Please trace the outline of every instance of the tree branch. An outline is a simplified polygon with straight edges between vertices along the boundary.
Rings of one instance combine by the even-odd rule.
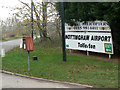
[[[28,4],[21,1],[21,0],[17,0],[26,6],[30,9],[31,9]]]
[[[58,14],[53,14],[46,17],[49,17],[47,18],[54,16],[52,15],[56,15]]]

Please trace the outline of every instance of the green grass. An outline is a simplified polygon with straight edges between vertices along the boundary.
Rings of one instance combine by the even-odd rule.
[[[18,39],[22,37],[11,37],[13,38],[9,38],[4,40],[0,40],[0,42],[8,41]]]
[[[63,62],[62,59],[62,53],[61,48],[57,47],[58,48],[41,48],[39,46],[35,47],[33,52],[30,52],[30,62],[31,68],[29,72],[28,73],[27,62],[28,59],[27,52],[22,50],[23,49],[16,48],[11,51],[10,50],[7,54],[6,52],[6,57],[3,58],[2,63],[2,69],[7,71],[11,71],[12,72],[26,75],[43,78],[47,79],[51,79],[55,80],[73,82],[82,84],[86,84],[94,86],[96,88],[117,88],[118,86],[118,64],[116,63],[105,61],[100,60],[93,58],[88,57],[80,56],[75,55],[67,54],[67,62]],[[32,56],[38,56],[38,61],[34,61],[32,60]]]

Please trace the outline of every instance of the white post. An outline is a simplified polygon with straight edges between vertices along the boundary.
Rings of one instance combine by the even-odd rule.
[[[23,45],[23,40],[21,38],[20,47],[21,49]]]
[[[71,54],[72,52],[71,48],[70,50],[69,50]]]
[[[2,90],[2,73],[0,73],[0,89]]]
[[[111,54],[109,54],[109,59],[111,59]]]
[[[1,49],[1,57],[5,57],[5,50],[3,49]]]
[[[87,56],[89,56],[89,51],[87,51]]]

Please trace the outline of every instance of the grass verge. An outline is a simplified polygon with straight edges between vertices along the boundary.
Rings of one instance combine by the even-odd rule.
[[[9,38],[4,40],[0,40],[0,42],[8,41],[18,39],[22,37],[11,37],[13,38]]]
[[[118,88],[118,64],[116,63],[110,62],[88,57],[80,56],[69,54],[67,54],[67,62],[63,62],[62,59],[62,53],[61,48],[58,47],[54,48],[44,48],[37,46],[35,46],[33,52],[30,52],[30,66],[31,68],[29,72],[27,69],[27,61],[28,57],[27,56],[27,52],[23,51],[22,49],[16,48],[6,53],[6,58],[5,56],[2,60],[2,69],[7,71],[11,71],[12,72],[26,75],[43,78],[48,79],[63,81],[72,82],[83,84],[91,85],[96,88]],[[38,56],[38,61],[34,61],[32,60],[32,56]]]

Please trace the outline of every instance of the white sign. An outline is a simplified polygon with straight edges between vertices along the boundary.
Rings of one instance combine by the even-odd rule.
[[[80,22],[76,23],[79,25],[75,26],[69,26],[67,23],[65,26],[65,30],[68,31],[85,31],[83,32],[88,31],[111,31],[111,30],[107,22],[105,21],[93,21],[95,22],[90,21],[88,22],[84,23],[86,22]]]
[[[77,26],[72,26],[72,27],[68,25],[67,24],[65,28],[66,30],[65,34],[66,40],[66,48],[68,49],[81,50],[88,51],[97,52],[104,53],[113,54],[113,49],[112,40],[111,31],[107,23],[108,22],[102,21],[103,22],[97,21],[93,22],[89,22],[85,24],[84,22],[79,23],[79,25]]]

